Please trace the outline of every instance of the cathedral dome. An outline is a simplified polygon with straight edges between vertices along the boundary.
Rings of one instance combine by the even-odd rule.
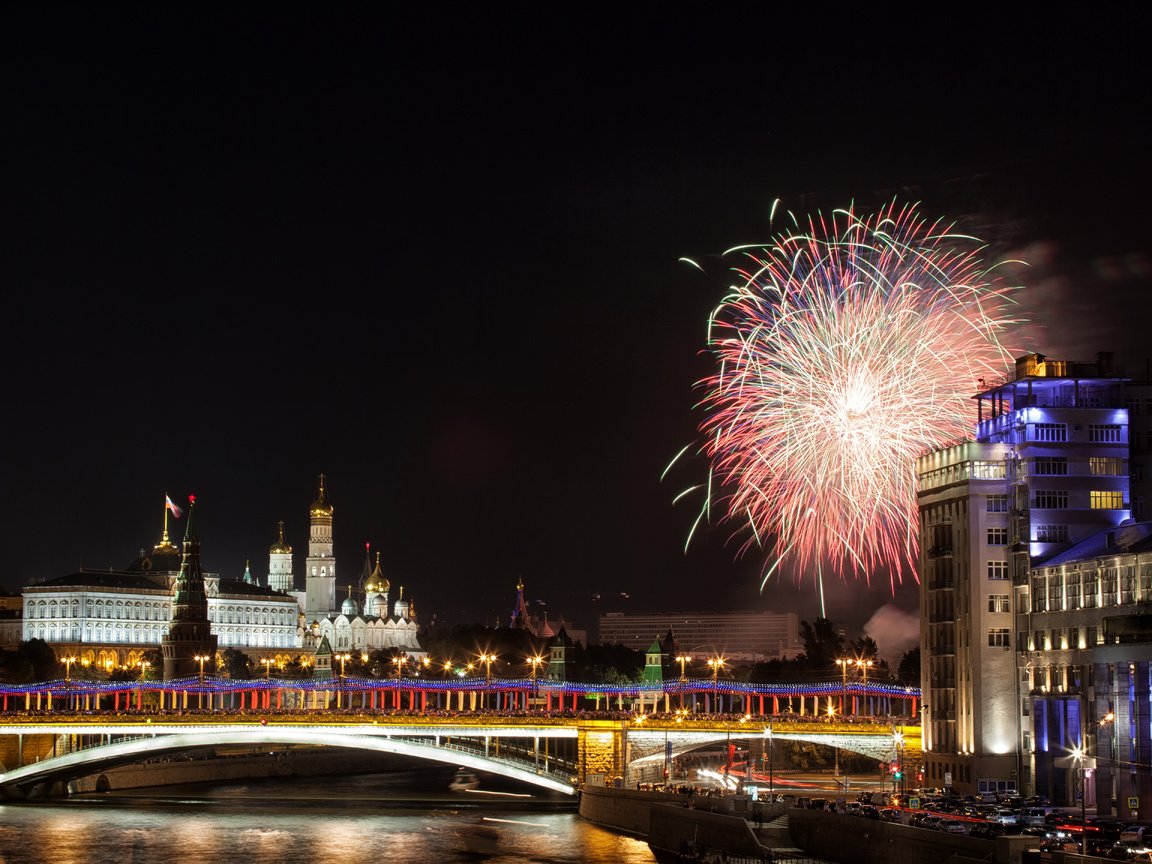
[[[350,596],[343,601],[341,609],[342,614],[348,617],[355,617],[359,612],[357,601]]]
[[[367,594],[386,594],[390,589],[390,583],[388,579],[384,577],[380,566],[379,553],[377,553],[375,568],[373,570],[368,580],[364,585],[364,589]]]
[[[292,547],[286,544],[284,540],[283,524],[282,520],[279,524],[279,533],[278,540],[269,547],[269,554],[292,554]]]
[[[333,508],[326,498],[324,483],[324,475],[320,475],[318,487],[317,497],[310,506],[310,512],[312,516],[326,516],[331,517],[333,514]]]

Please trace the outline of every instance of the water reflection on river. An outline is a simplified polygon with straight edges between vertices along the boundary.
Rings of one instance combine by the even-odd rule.
[[[645,842],[618,835],[582,821],[574,811],[536,810],[513,804],[508,796],[492,796],[506,805],[497,809],[485,803],[482,796],[442,796],[444,801],[413,808],[411,798],[442,794],[443,786],[430,791],[423,776],[412,774],[274,781],[239,786],[185,787],[145,797],[89,798],[55,804],[0,805],[0,864],[162,864],[233,861],[237,864],[281,864],[298,861],[310,864],[344,864],[366,860],[410,859],[422,864],[484,860],[492,862],[621,862],[625,864],[650,864],[655,860]]]

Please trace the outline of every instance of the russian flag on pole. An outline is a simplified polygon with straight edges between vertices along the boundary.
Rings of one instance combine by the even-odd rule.
[[[179,519],[182,514],[182,510],[171,501],[170,497],[166,495],[166,506],[173,514],[174,518]]]

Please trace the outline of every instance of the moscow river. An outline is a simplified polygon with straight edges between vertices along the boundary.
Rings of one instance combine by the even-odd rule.
[[[87,795],[52,803],[0,804],[0,864],[164,864],[231,861],[240,864],[332,864],[401,858],[424,864],[471,861],[579,864],[586,861],[649,864],[656,860],[644,841],[622,836],[584,821],[576,814],[573,799],[484,777],[480,790],[465,794],[446,790],[452,771],[426,769],[359,776],[280,779],[230,785],[191,785],[108,795]]]

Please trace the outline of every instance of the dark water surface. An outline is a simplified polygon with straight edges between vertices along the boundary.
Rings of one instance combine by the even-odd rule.
[[[571,798],[485,778],[477,793],[450,793],[443,773],[415,771],[348,777],[293,778],[239,784],[191,785],[108,795],[90,795],[54,803],[0,804],[0,864],[160,864],[228,862],[238,864],[352,864],[356,862],[404,860],[425,864],[462,861],[650,864],[655,860],[646,843],[596,827],[577,816]]]

